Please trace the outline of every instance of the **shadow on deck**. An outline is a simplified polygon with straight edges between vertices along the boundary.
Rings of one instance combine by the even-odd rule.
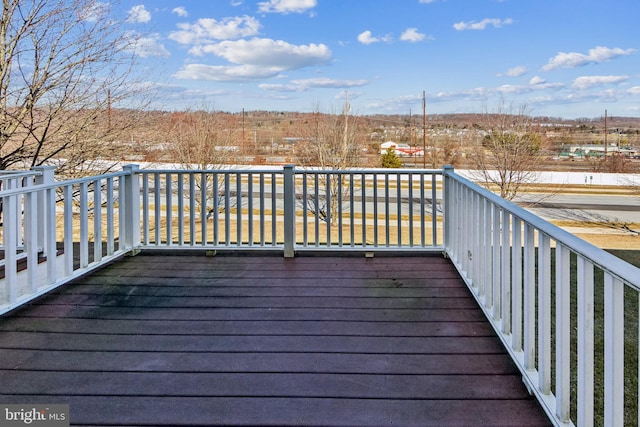
[[[73,424],[96,425],[233,425],[456,425],[545,425],[550,423],[535,399],[529,396],[516,368],[449,260],[438,257],[298,257],[290,259],[273,256],[178,256],[141,254],[112,264],[0,319],[0,403],[68,403]]]

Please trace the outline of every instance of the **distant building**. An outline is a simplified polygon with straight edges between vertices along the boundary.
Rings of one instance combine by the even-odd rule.
[[[602,144],[584,144],[582,145],[577,145],[565,146],[559,154],[559,158],[581,158],[590,157],[601,158],[605,156],[605,146]],[[611,144],[606,147],[606,156],[618,155],[622,155],[627,158],[639,158],[640,154],[640,149],[636,148],[622,148],[615,145]]]
[[[399,157],[423,157],[424,153],[423,149],[418,147],[412,147],[407,144],[392,142],[394,141],[388,141],[380,144],[380,154],[386,153],[389,148],[393,149]]]

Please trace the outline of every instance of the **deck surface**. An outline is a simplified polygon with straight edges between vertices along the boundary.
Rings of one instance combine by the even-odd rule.
[[[536,401],[528,395],[518,372],[452,265],[441,257],[298,257],[291,259],[273,256],[178,256],[145,254],[123,259],[73,283],[0,320],[0,403],[69,403],[72,425],[335,425],[454,426],[545,425],[550,423]]]

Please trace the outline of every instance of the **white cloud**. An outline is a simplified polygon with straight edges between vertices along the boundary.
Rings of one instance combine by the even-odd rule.
[[[548,63],[541,69],[544,71],[549,71],[558,68],[572,68],[593,63],[600,63],[622,56],[632,55],[637,50],[633,49],[610,48],[599,46],[589,50],[587,54],[572,52],[569,53],[561,52],[552,58],[550,58]]]
[[[524,92],[529,90],[530,89],[524,86],[514,85],[502,85],[495,90],[500,93],[511,94]]]
[[[544,90],[548,89],[557,90],[566,87],[566,84],[557,82],[558,83],[548,83],[543,79],[538,80],[534,77],[529,83],[530,86],[535,90]]]
[[[357,36],[357,40],[361,43],[367,45],[380,42],[391,42],[392,36],[389,34],[379,37],[373,37],[371,31],[368,30],[361,33]]]
[[[400,40],[405,41],[413,42],[417,42],[421,41],[425,39],[425,34],[419,33],[416,28],[408,28],[408,29],[404,31],[400,37]]]
[[[225,41],[204,46],[200,49],[202,53],[210,53],[226,59],[230,62],[237,64],[249,64],[261,66],[276,66],[283,69],[295,69],[313,65],[326,64],[330,59],[332,54],[329,48],[323,44],[293,45],[281,40],[276,40],[260,38],[256,38],[249,40]]]
[[[466,22],[462,21],[454,24],[453,26],[457,31],[472,30],[485,30],[488,26],[492,26],[495,28],[500,28],[506,25],[510,25],[514,21],[510,18],[503,19],[503,20],[495,18],[487,18],[479,22],[472,21]]]
[[[154,57],[169,57],[170,53],[160,41],[160,35],[156,33],[143,37],[136,34],[131,34],[129,42],[128,50],[133,51],[138,56],[143,58]]]
[[[174,75],[179,78],[202,79],[221,81],[249,81],[258,79],[274,77],[284,71],[325,64],[330,61],[332,54],[329,48],[322,44],[294,45],[278,40],[255,38],[251,40],[224,41],[219,43],[195,47],[192,51],[199,54],[212,54],[225,59],[235,65],[227,66],[212,66],[201,64],[191,64],[186,66]]]
[[[374,37],[372,37],[372,35],[371,31],[367,30],[359,34],[357,38],[360,43],[367,45],[379,42],[380,40]]]
[[[433,3],[437,0],[419,0],[419,3],[424,4],[428,4]]]
[[[546,80],[538,76],[534,76],[529,82],[529,84],[533,86],[542,85],[546,83]]]
[[[268,84],[265,83],[257,85],[260,89],[273,92],[300,92],[306,90],[303,87],[291,84]]]
[[[144,5],[136,5],[131,8],[128,12],[127,20],[128,22],[143,23],[147,23],[151,21],[151,16],[150,12],[146,10]]]
[[[194,24],[181,23],[176,26],[181,30],[170,33],[169,38],[181,44],[193,44],[208,43],[217,40],[225,40],[251,36],[256,35],[259,31],[262,25],[255,18],[247,16],[241,17],[233,17],[225,18],[219,21],[211,18],[206,18],[198,19]]]
[[[180,6],[173,9],[172,12],[173,13],[181,17],[186,17],[188,16],[188,12],[187,11],[184,7]]]
[[[258,80],[275,76],[282,70],[278,68],[273,68],[250,65],[230,66],[214,66],[203,64],[188,64],[172,76],[180,79],[203,80],[207,80],[223,82],[244,82]]]
[[[482,87],[478,87],[469,90],[451,91],[442,91],[435,94],[427,98],[433,101],[447,101],[461,99],[469,101],[486,101],[487,97],[491,94],[492,90],[488,88]]]
[[[299,92],[314,88],[328,88],[332,89],[339,88],[349,88],[362,86],[368,84],[368,80],[344,80],[325,78],[312,78],[308,79],[293,80],[288,84],[263,84],[259,85],[260,89],[277,92]]]
[[[362,86],[367,84],[369,82],[366,80],[344,80],[325,78],[312,78],[308,79],[293,80],[291,83],[306,88],[340,88],[357,87]]]
[[[463,100],[471,102],[481,101],[486,102],[490,97],[501,96],[516,97],[524,94],[530,94],[534,92],[549,90],[557,91],[567,86],[562,83],[547,83],[545,80],[537,76],[531,79],[527,84],[518,85],[508,84],[496,87],[478,87],[473,89],[456,91],[438,92],[430,97],[435,102],[443,102],[457,100]],[[527,95],[527,99],[541,99],[545,96],[532,97],[531,95]]]
[[[522,66],[519,66],[508,69],[505,73],[501,73],[497,76],[501,76],[518,77],[524,75],[527,71],[526,67]]]
[[[582,76],[575,79],[571,87],[578,89],[587,89],[595,86],[609,84],[615,84],[625,82],[630,78],[627,76],[619,76],[609,75],[607,76]]]
[[[566,86],[562,83],[547,83],[547,81],[535,75],[527,84],[521,85],[511,85],[509,84],[500,86],[494,89],[486,89],[487,94],[495,93],[500,94],[507,94],[511,95],[528,93],[533,91],[556,90]]]
[[[268,13],[279,13],[283,14],[294,13],[303,13],[315,7],[317,4],[317,0],[270,0],[258,3],[259,8],[259,12]]]
[[[367,104],[367,108],[373,109],[377,111],[384,111],[388,112],[401,111],[405,111],[422,102],[422,94],[413,94],[411,95],[402,95],[392,98],[375,102],[371,102]],[[349,93],[349,97],[353,99],[351,90]]]
[[[639,95],[640,97],[640,86],[636,86],[629,89],[628,88],[628,93],[632,95]]]

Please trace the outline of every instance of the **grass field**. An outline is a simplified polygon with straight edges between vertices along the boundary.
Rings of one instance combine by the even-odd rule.
[[[638,354],[639,330],[638,326],[639,316],[639,297],[636,291],[628,287],[625,291],[624,316],[625,358],[625,425],[638,425]],[[594,328],[595,332],[594,341],[595,350],[594,359],[594,402],[595,408],[594,425],[604,425],[604,351],[606,343],[604,337],[604,273],[596,268],[594,280]],[[577,404],[576,400],[577,380],[576,374],[577,358],[577,281],[575,280],[577,268],[576,256],[572,256],[571,263],[571,315],[572,329],[571,338],[572,356],[571,360],[572,372],[571,383],[572,387],[571,418],[577,426]],[[608,252],[640,268],[640,250],[631,250],[609,249]],[[552,248],[552,260],[555,258]],[[552,350],[556,344],[552,343]]]

